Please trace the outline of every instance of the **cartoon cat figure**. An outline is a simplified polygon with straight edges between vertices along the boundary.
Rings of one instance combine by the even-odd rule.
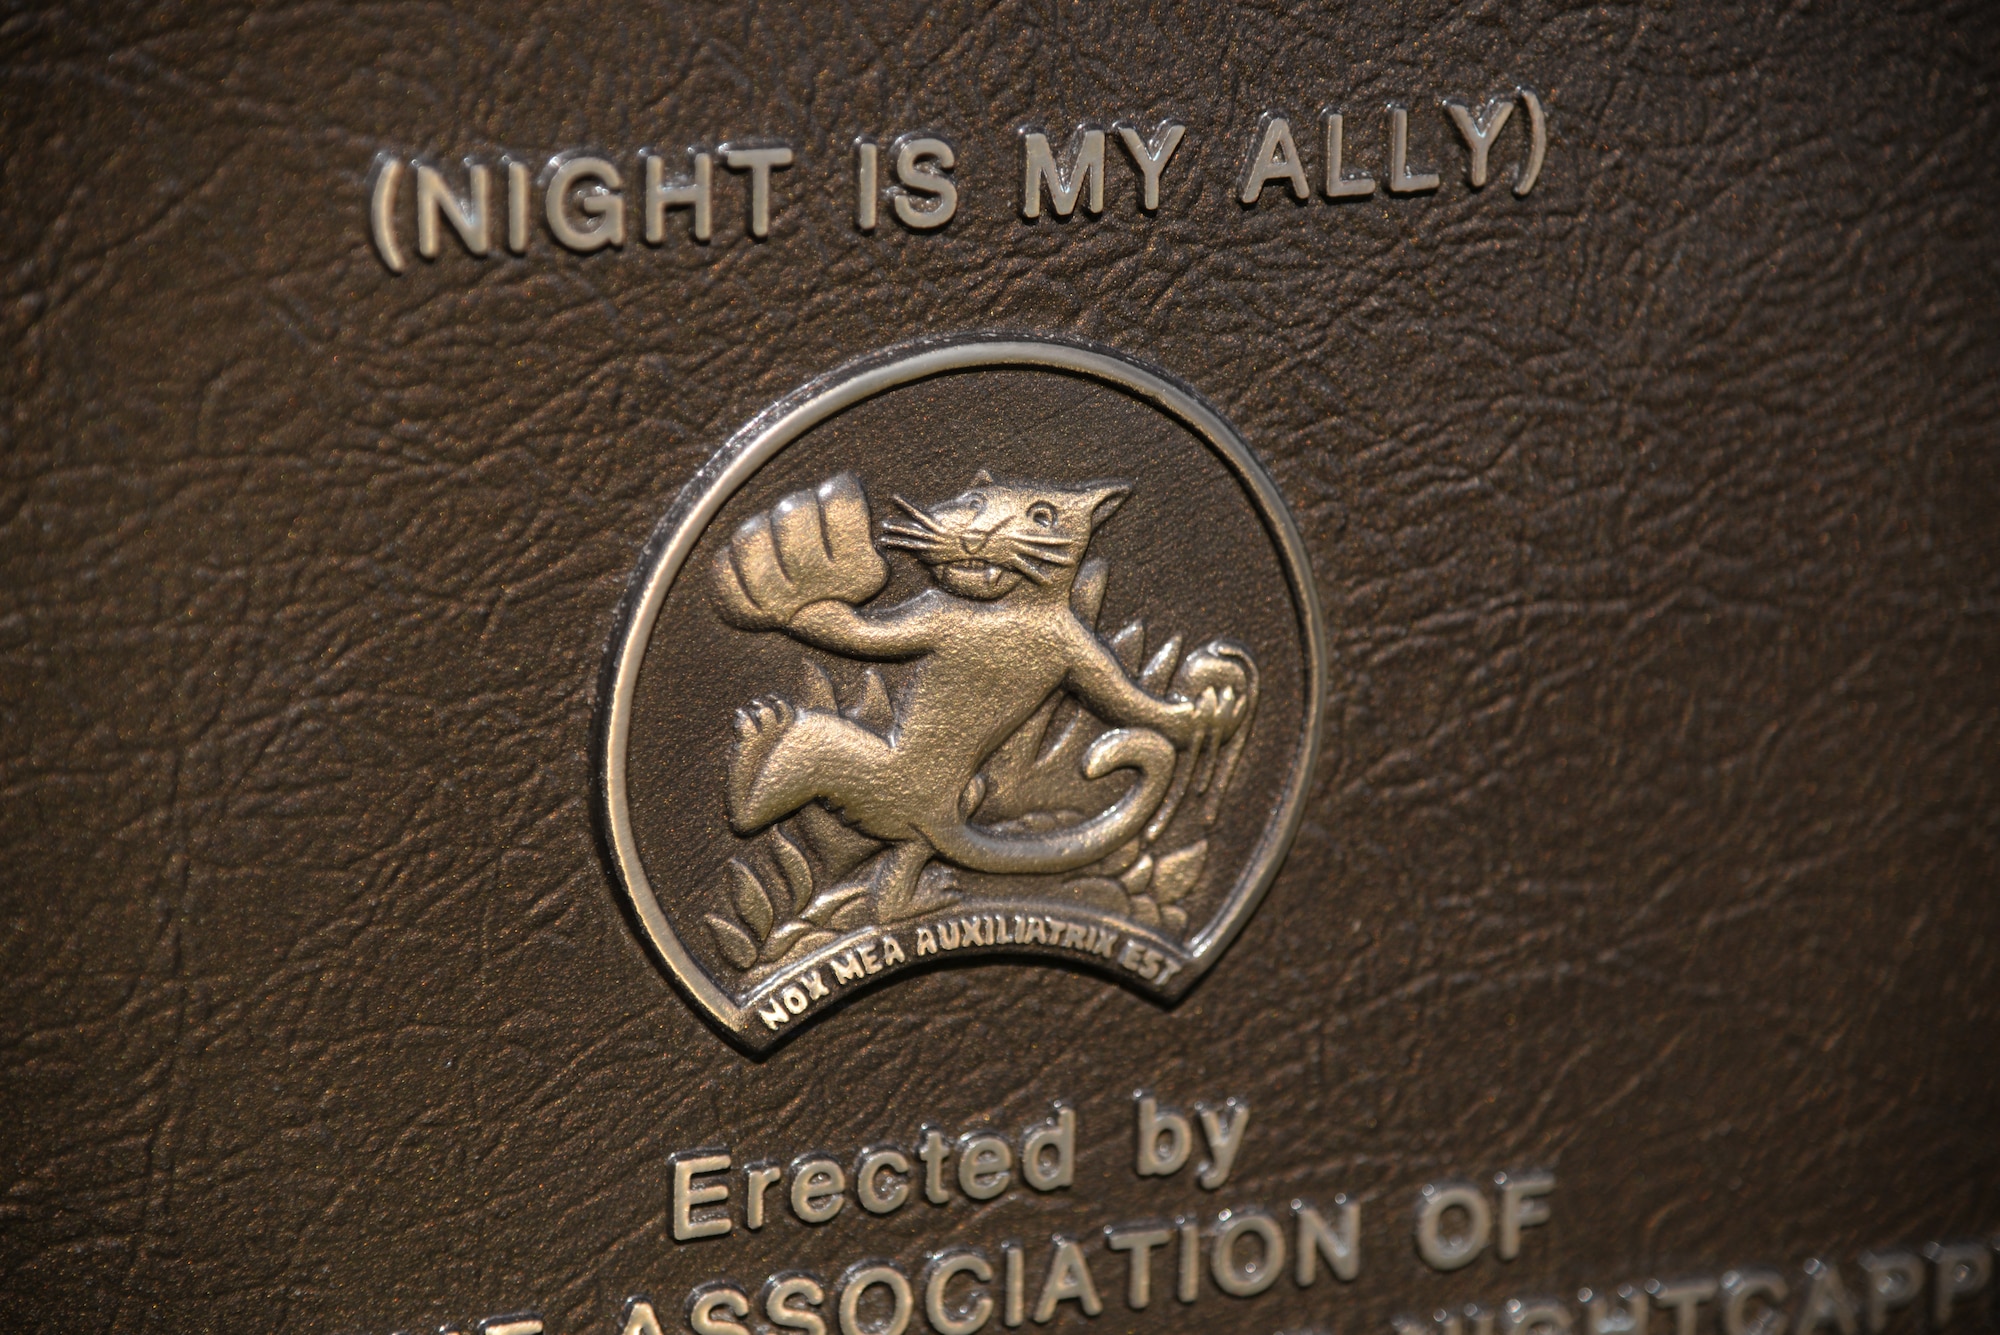
[[[744,630],[784,632],[807,644],[845,657],[912,664],[886,735],[832,712],[765,696],[737,714],[726,789],[731,824],[745,836],[821,800],[862,832],[892,846],[876,873],[876,899],[888,916],[909,905],[917,877],[935,854],[969,870],[1005,874],[1066,872],[1097,861],[1138,833],[1166,795],[1181,748],[1226,741],[1245,721],[1254,665],[1243,647],[1218,640],[1189,653],[1169,698],[1155,697],[1136,683],[1076,609],[1080,602],[1094,611],[1103,589],[1104,563],[1084,560],[1093,533],[1130,494],[1126,483],[1101,482],[1075,487],[996,482],[982,470],[966,492],[928,510],[894,497],[909,518],[884,522],[880,544],[912,552],[936,585],[890,608],[861,609],[888,581],[887,565],[871,540],[869,508],[858,478],[848,472],[785,499],[741,525],[714,566],[714,585],[723,619]],[[1088,779],[1131,768],[1139,777],[1110,808],[1077,824],[1033,834],[996,832],[970,822],[981,792],[978,773],[998,748],[1057,690],[1069,691],[1112,727],[1089,748],[1081,768]]]

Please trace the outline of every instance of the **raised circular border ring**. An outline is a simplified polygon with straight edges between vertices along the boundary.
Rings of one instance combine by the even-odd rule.
[[[1301,622],[1306,685],[1299,751],[1275,813],[1224,905],[1188,944],[1189,963],[1172,981],[1166,1000],[1177,1000],[1204,974],[1235,937],[1269,889],[1297,830],[1319,749],[1327,650],[1322,612],[1303,541],[1273,480],[1233,427],[1193,389],[1103,344],[1050,336],[987,332],[910,341],[858,358],[809,382],[756,416],[735,433],[684,486],[642,550],[634,579],[620,604],[600,685],[594,761],[599,829],[608,861],[655,955],[701,1012],[754,1052],[771,1047],[778,1036],[759,1034],[749,1022],[752,1012],[717,984],[683,945],[652,890],[631,828],[625,774],[634,689],[660,608],[683,565],[714,517],[759,468],[815,425],[889,389],[949,372],[1002,366],[1074,373],[1124,389],[1178,421],[1217,452],[1248,493],[1277,547]]]

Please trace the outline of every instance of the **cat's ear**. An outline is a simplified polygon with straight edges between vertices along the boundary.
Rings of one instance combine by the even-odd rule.
[[[971,486],[991,486],[994,482],[994,478],[988,470],[981,468],[973,476]]]
[[[1096,490],[1091,501],[1090,523],[1093,530],[1110,517],[1130,495],[1130,487],[1124,483],[1107,484]]]

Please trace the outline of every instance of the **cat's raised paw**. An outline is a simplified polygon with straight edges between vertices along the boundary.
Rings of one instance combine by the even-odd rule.
[[[843,472],[812,490],[793,493],[740,524],[712,569],[719,613],[731,624],[750,630],[782,629],[802,608],[828,599],[857,605],[873,597],[887,580],[887,566],[871,542],[868,504],[856,476]]]

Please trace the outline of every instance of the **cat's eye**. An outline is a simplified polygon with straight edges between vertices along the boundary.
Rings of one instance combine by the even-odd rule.
[[[1054,507],[1046,502],[1037,502],[1028,509],[1027,518],[1033,523],[1042,528],[1052,528],[1056,521],[1056,512]]]

